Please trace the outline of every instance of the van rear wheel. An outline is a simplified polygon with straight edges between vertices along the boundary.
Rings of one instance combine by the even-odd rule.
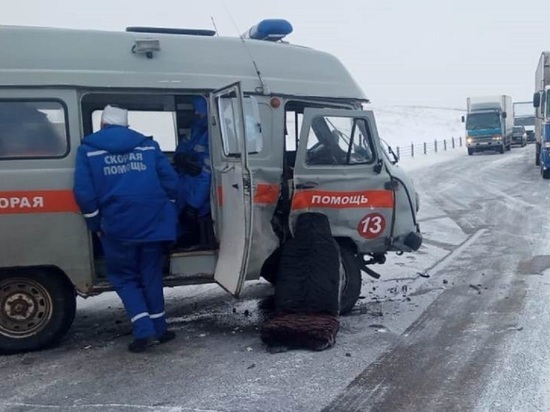
[[[0,354],[9,354],[37,350],[50,346],[60,340],[72,325],[76,311],[76,296],[73,286],[64,278],[54,272],[39,270],[32,270],[27,272],[14,274],[8,272],[0,274]]]

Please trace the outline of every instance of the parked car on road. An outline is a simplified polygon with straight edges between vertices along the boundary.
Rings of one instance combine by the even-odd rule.
[[[527,134],[526,130],[524,126],[515,126],[513,127],[512,140],[512,144],[518,144],[522,147],[524,147],[527,143]]]

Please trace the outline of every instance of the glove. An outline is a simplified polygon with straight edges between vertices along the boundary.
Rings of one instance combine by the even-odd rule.
[[[174,157],[175,164],[179,171],[189,175],[193,177],[197,176],[201,173],[202,169],[198,162],[192,157],[194,156],[184,153],[176,153]]]
[[[188,205],[184,207],[184,208],[180,213],[180,220],[186,222],[192,222],[197,220],[198,218],[198,209],[192,206]]]

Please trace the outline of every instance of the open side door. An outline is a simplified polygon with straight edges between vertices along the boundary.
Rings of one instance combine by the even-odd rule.
[[[245,279],[250,249],[250,243],[252,223],[251,175],[248,165],[248,153],[246,145],[246,132],[243,108],[243,97],[240,83],[236,83],[211,93],[210,100],[214,115],[212,131],[214,139],[221,139],[221,163],[214,166],[218,186],[217,191],[219,212],[216,217],[220,220],[219,229],[219,254],[216,266],[214,278],[222,287],[237,297],[240,292]]]
[[[305,212],[318,212],[326,214],[329,219],[333,236],[352,239],[358,245],[360,250],[375,253],[382,253],[387,251],[392,241],[395,211],[394,188],[391,177],[385,166],[382,150],[378,138],[373,114],[369,111],[337,109],[305,109],[303,119],[294,172],[294,190],[291,213],[291,229],[298,214]]]

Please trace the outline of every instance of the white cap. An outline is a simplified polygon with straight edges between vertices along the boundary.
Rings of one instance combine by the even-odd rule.
[[[104,109],[102,114],[101,121],[104,124],[123,126],[128,126],[128,110],[108,105]]]

